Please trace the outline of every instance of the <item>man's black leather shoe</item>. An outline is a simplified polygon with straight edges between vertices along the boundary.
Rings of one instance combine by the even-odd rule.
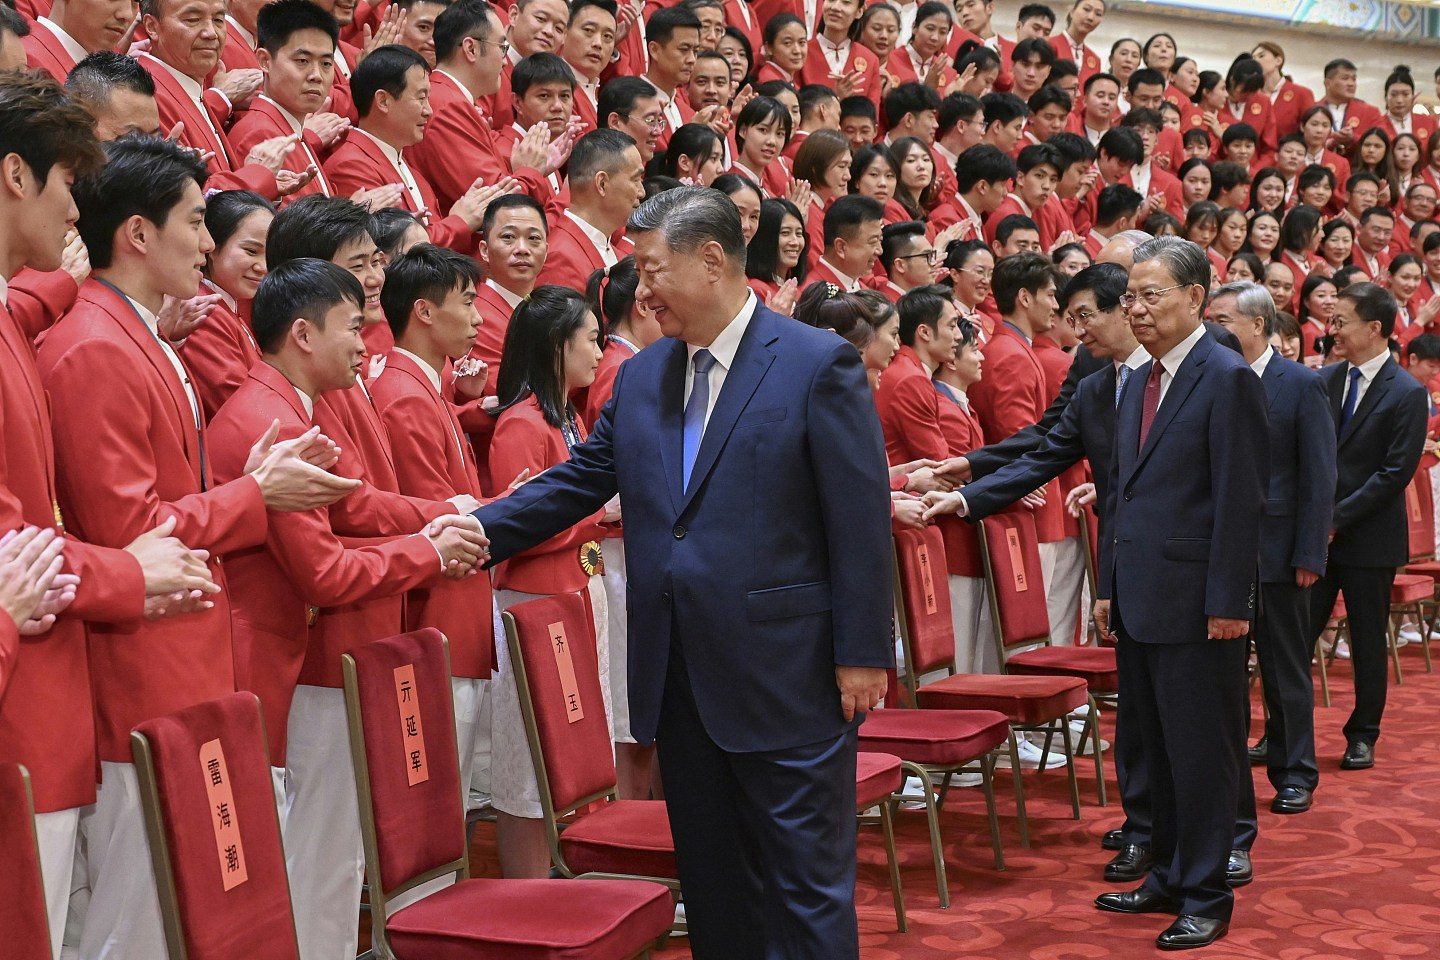
[[[1164,950],[1177,950],[1190,949],[1210,945],[1228,933],[1228,921],[1186,915],[1179,918],[1156,939],[1156,946]]]
[[[1101,842],[1102,848],[1107,850],[1118,851],[1124,848],[1126,843],[1122,829],[1115,829],[1106,832],[1102,837]]]
[[[1098,896],[1095,901],[1096,907],[1104,911],[1130,914],[1159,913],[1178,913],[1179,905],[1176,901],[1142,887],[1131,891],[1109,892]]]
[[[1241,849],[1232,849],[1227,864],[1227,884],[1233,888],[1249,884],[1253,878],[1253,870],[1249,852]]]
[[[1103,876],[1106,881],[1115,882],[1135,881],[1141,879],[1151,868],[1153,859],[1147,846],[1134,844],[1128,844],[1105,866]]]
[[[1262,766],[1266,764],[1268,759],[1268,743],[1266,738],[1262,736],[1260,740],[1248,750],[1249,760],[1251,765]]]
[[[1279,814],[1296,814],[1308,811],[1312,804],[1312,791],[1298,786],[1286,786],[1279,789],[1271,805],[1272,812]]]
[[[1348,745],[1340,765],[1341,769],[1349,770],[1368,769],[1374,767],[1374,760],[1373,749],[1371,745],[1363,742],[1353,742]]]

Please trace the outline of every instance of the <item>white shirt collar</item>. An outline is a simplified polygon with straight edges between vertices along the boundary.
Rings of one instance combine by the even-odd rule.
[[[42,25],[54,35],[64,49],[77,63],[89,53],[72,37],[54,21],[46,17],[40,17],[37,22]]]
[[[582,232],[603,255],[609,252],[613,254],[608,236],[587,221],[577,215],[570,209],[563,211],[567,217],[579,226]]]
[[[163,67],[176,81],[191,100],[203,107],[203,102],[202,98],[204,89],[200,83],[179,71],[169,64],[148,53],[143,55],[149,60]]]
[[[297,394],[308,417],[313,419],[314,411],[314,402],[311,397],[298,387],[291,384]]]
[[[254,51],[257,46],[256,36],[253,34],[231,16],[226,16],[227,23],[233,27],[246,42],[250,49]]]
[[[1357,366],[1365,383],[1371,383],[1390,357],[1389,350],[1381,350],[1376,356]],[[1356,365],[1352,363],[1350,367],[1354,368]]]
[[[497,292],[504,302],[510,307],[512,311],[519,305],[524,298],[502,286],[495,283],[493,279],[487,279],[484,284],[496,292]]]
[[[826,266],[829,270],[835,274],[838,279],[842,281],[842,286],[845,292],[854,292],[859,286],[859,280],[849,276],[838,269],[830,262],[823,255],[819,261]]]
[[[937,139],[933,144],[934,150],[946,161],[946,165],[953,174],[955,164],[959,156],[952,152],[947,148]]]
[[[1173,378],[1193,348],[1205,334],[1206,330],[1203,324],[1197,324],[1196,329],[1188,336],[1158,360],[1165,372]]]
[[[440,374],[425,360],[416,354],[396,345],[394,352],[401,354],[411,359],[425,374],[439,395],[441,392],[441,381]]]
[[[972,220],[978,228],[982,222],[982,218],[968,202],[963,195],[957,194],[956,198],[968,219]]]
[[[358,126],[353,128],[351,132],[360,134],[377,144],[383,154],[399,170],[402,163],[401,151]]]
[[[1133,352],[1124,360],[1122,365],[1131,369],[1132,371],[1138,369],[1151,359],[1150,356],[1143,346],[1137,346]]]
[[[476,99],[471,92],[468,87],[453,74],[442,68],[437,67],[433,72],[438,73],[446,77],[458,87],[464,96],[467,102],[474,103]]]
[[[222,300],[232,313],[239,315],[238,303],[234,297],[207,278],[202,280],[203,285],[215,294],[220,296]]]
[[[729,324],[720,331],[708,347],[704,348],[708,350],[718,364],[728,372],[733,366],[740,342],[753,317],[758,301],[753,291],[750,291],[743,305]],[[688,358],[693,361],[694,354],[702,347],[692,344],[687,344]]]
[[[1264,352],[1250,365],[1252,370],[1259,376],[1263,377],[1264,372],[1274,355],[1274,350],[1272,346],[1267,345]]]
[[[280,113],[282,117],[290,126],[292,133],[303,133],[303,123],[284,107],[267,95],[260,94],[259,98],[274,107]]]
[[[968,413],[970,412],[970,404],[967,392],[953,385],[937,379],[931,381],[941,390],[951,397]]]

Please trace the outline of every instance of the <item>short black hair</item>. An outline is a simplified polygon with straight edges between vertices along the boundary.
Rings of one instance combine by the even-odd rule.
[[[551,284],[537,287],[516,309],[507,328],[497,385],[497,396],[503,410],[533,395],[547,423],[559,430],[571,408],[561,377],[559,361],[569,340],[582,328],[590,311],[583,294],[571,288]]]
[[[672,7],[661,7],[651,14],[645,25],[645,36],[647,44],[652,42],[664,45],[668,43],[677,29],[694,28],[698,34],[703,26],[697,15],[691,11],[682,7],[674,6]]]
[[[99,51],[89,54],[77,63],[65,80],[65,89],[94,107],[107,106],[114,90],[121,89],[152,98],[157,94],[153,78],[136,58],[108,51]]]
[[[1406,347],[1404,355],[1408,358],[1436,361],[1440,359],[1440,336],[1430,333],[1424,333],[1414,338]]]
[[[1353,62],[1345,58],[1335,58],[1326,63],[1323,69],[1323,78],[1328,79],[1336,72],[1343,69],[1355,72],[1357,68]]]
[[[959,194],[970,193],[979,182],[1001,183],[1013,180],[1017,172],[1016,164],[1007,154],[992,144],[981,143],[968,148],[960,154],[956,161],[956,187]]]
[[[276,214],[267,236],[266,261],[271,270],[288,260],[310,257],[332,261],[339,249],[365,237],[373,237],[371,215],[366,208],[346,198],[311,194],[298,199]]]
[[[1049,257],[1041,254],[1026,252],[1002,258],[997,262],[992,279],[992,290],[997,308],[1002,315],[1009,315],[1015,312],[1019,292],[1024,290],[1033,294],[1038,292],[1050,283],[1058,283],[1058,273]]]
[[[399,98],[407,86],[407,75],[412,68],[420,67],[428,74],[430,69],[423,57],[417,52],[407,47],[396,44],[390,44],[378,48],[366,56],[353,71],[350,80],[352,97],[358,116],[362,118],[368,115],[378,92],[383,90],[393,97]]]
[[[420,243],[391,260],[385,271],[385,278],[380,297],[383,311],[392,332],[398,339],[407,331],[414,302],[421,299],[437,303],[443,302],[451,292],[464,287],[467,283],[478,284],[482,276],[478,263],[472,258],[429,243]]]
[[[938,324],[947,303],[954,305],[950,288],[937,284],[915,287],[900,297],[897,306],[900,317],[900,339],[905,345],[914,346],[917,330],[922,324],[938,331]]]
[[[1021,6],[1017,16],[1017,24],[1033,19],[1043,19],[1048,21],[1052,28],[1056,22],[1056,15],[1053,9],[1047,5],[1039,3],[1029,3]]]
[[[1333,192],[1337,185],[1335,173],[1327,167],[1319,164],[1310,164],[1300,171],[1296,179],[1296,194],[1304,190],[1325,182]]]
[[[778,250],[780,231],[788,215],[799,222],[803,238],[801,256],[791,275],[800,286],[804,285],[809,248],[809,236],[805,229],[805,216],[790,200],[782,198],[770,198],[762,201],[756,232],[747,246],[746,265],[746,276],[771,283],[780,273]]]
[[[1038,232],[1039,228],[1033,219],[1023,214],[1016,213],[1005,216],[996,224],[995,237],[996,241],[1003,246],[1015,232],[1023,230],[1032,230]]]
[[[1263,68],[1250,54],[1245,53],[1237,57],[1227,72],[1225,83],[1227,90],[1246,96],[1256,93],[1262,88],[1264,81]]]
[[[133,135],[103,144],[107,162],[97,170],[77,179],[73,189],[74,200],[79,211],[78,231],[88,251],[92,267],[102,270],[113,263],[115,232],[128,218],[139,215],[162,229],[191,184],[203,188],[208,176],[207,168],[194,151],[163,138]],[[4,131],[0,129],[0,153],[23,153],[8,143]],[[8,88],[0,86],[0,118],[9,114],[3,93]],[[60,89],[48,80],[57,93]]]
[[[1381,183],[1380,178],[1373,173],[1367,170],[1362,170],[1351,175],[1345,182],[1345,188],[1347,192],[1353,192],[1356,186],[1363,183],[1369,183],[1373,185],[1378,189]],[[1416,183],[1422,185],[1424,181],[1417,178]]]
[[[921,221],[901,221],[901,222],[886,224],[882,229],[882,248],[880,256],[880,262],[884,270],[889,274],[896,258],[909,250],[914,242],[926,235],[926,224]]]
[[[455,0],[436,18],[433,33],[437,62],[442,62],[450,58],[466,38],[472,37],[482,41],[488,40],[497,21],[492,21],[492,6],[485,0]],[[587,4],[599,4],[611,0],[581,0]]]
[[[821,84],[806,84],[799,89],[797,96],[802,120],[808,119],[823,105],[831,101],[838,103],[838,98],[834,88]],[[708,51],[701,55],[719,55]]]
[[[1097,145],[1097,153],[1104,153],[1123,162],[1138,164],[1144,160],[1144,141],[1135,130],[1125,127],[1117,127],[1104,132]]]
[[[912,25],[912,32],[914,27],[933,16],[940,15],[945,15],[951,24],[955,23],[956,15],[955,9],[951,4],[934,0],[926,0],[917,7]]]
[[[515,97],[523,97],[533,85],[548,83],[561,83],[568,84],[572,91],[576,84],[575,75],[567,62],[559,55],[548,52],[537,52],[521,59],[511,70],[511,89]]]
[[[1222,146],[1228,146],[1238,141],[1247,141],[1253,143],[1259,143],[1259,136],[1256,130],[1251,124],[1244,122],[1237,122],[1228,126],[1222,135]]]
[[[1157,111],[1147,108],[1133,108],[1121,119],[1121,126],[1131,129],[1147,127],[1158,133],[1164,126],[1163,119]]]
[[[1114,263],[1104,262],[1093,264],[1080,271],[1065,284],[1063,309],[1067,307],[1070,299],[1080,292],[1089,291],[1094,293],[1097,309],[1107,311],[1118,307],[1120,298],[1127,290],[1128,272],[1124,267]]]
[[[887,126],[892,128],[898,125],[903,117],[909,114],[918,114],[928,110],[939,111],[941,106],[940,96],[931,86],[916,82],[905,82],[894,87],[883,97],[882,108]]]
[[[1374,206],[1363,211],[1359,217],[1359,221],[1362,226],[1371,220],[1377,218],[1382,218],[1394,221],[1396,216],[1393,211],[1387,207],[1381,206]]]
[[[1211,146],[1211,137],[1209,131],[1199,128],[1192,128],[1184,132],[1182,136],[1182,142],[1183,146],[1188,147],[1194,145],[1201,145],[1208,151]]]
[[[1057,58],[1054,49],[1047,40],[1036,37],[1027,37],[1017,42],[1011,53],[1011,58],[1012,63],[1026,62],[1038,56],[1042,65],[1052,67]]]
[[[1277,247],[1281,251],[1299,251],[1305,249],[1313,233],[1320,227],[1322,220],[1322,213],[1314,207],[1301,203],[1293,207],[1286,213],[1282,222]]]
[[[1029,109],[1025,101],[1012,93],[1004,92],[991,92],[980,98],[984,113],[984,124],[987,129],[994,124],[1007,125],[1018,119],[1023,119],[1029,116]]]
[[[1117,88],[1117,94],[1122,85],[1118,78],[1112,74],[1107,72],[1097,72],[1084,80],[1082,91],[1086,94],[1090,93],[1093,87],[1100,82],[1105,81],[1113,83]]]
[[[293,35],[303,30],[317,30],[329,37],[332,43],[332,55],[339,40],[339,28],[334,16],[309,0],[273,0],[260,8],[256,18],[256,31],[257,45],[274,56],[288,43]]]
[[[618,20],[618,5],[616,0],[576,0],[570,5],[568,23],[573,23],[580,12],[586,8],[593,7],[600,9]]]
[[[1143,67],[1133,71],[1127,82],[1127,90],[1133,94],[1141,85],[1158,86],[1163,89],[1166,85],[1166,81],[1163,75],[1158,71],[1153,69]]]
[[[1240,186],[1249,186],[1251,177],[1247,167],[1239,163],[1231,161],[1221,161],[1212,165],[1211,170],[1212,182],[1211,197],[1216,198],[1225,192]]]
[[[499,196],[488,205],[482,218],[479,234],[482,238],[487,238],[500,212],[508,208],[523,207],[531,209],[538,215],[542,229],[548,236],[548,224],[546,220],[544,208],[534,197],[524,193],[517,193]]]
[[[842,122],[847,117],[858,116],[869,120],[873,123],[878,122],[878,114],[874,102],[864,95],[853,95],[840,100],[840,114]]]
[[[1096,226],[1109,226],[1126,217],[1135,216],[1144,199],[1138,191],[1123,184],[1107,184],[1100,192],[1097,199],[1097,209],[1095,220]]]
[[[226,245],[243,221],[257,211],[267,211],[273,215],[277,207],[269,200],[250,190],[237,189],[216,192],[207,197],[205,213],[205,225],[217,251]]]
[[[618,76],[603,84],[597,97],[597,115],[600,128],[608,128],[608,119],[612,113],[627,118],[634,109],[637,101],[647,98],[657,98],[659,91],[651,83],[641,77],[631,76]]]
[[[1393,333],[1399,305],[1393,295],[1383,287],[1371,282],[1352,283],[1339,291],[1339,298],[1351,302],[1358,318],[1363,322],[1379,322],[1382,336],[1388,339]]]
[[[1059,105],[1067,115],[1073,108],[1073,101],[1069,94],[1060,88],[1046,84],[1041,86],[1027,101],[1027,106],[1032,115],[1051,105]]]
[[[1060,151],[1065,160],[1067,168],[1078,163],[1089,163],[1095,160],[1097,155],[1096,149],[1084,135],[1063,131],[1047,139],[1046,144]]]
[[[1028,145],[1020,150],[1016,158],[1017,169],[1019,173],[1027,173],[1040,166],[1049,165],[1059,174],[1063,174],[1067,166],[1063,154],[1055,147],[1046,143]]]
[[[1046,85],[1053,85],[1062,80],[1072,77],[1079,77],[1078,65],[1071,59],[1064,57],[1060,57],[1055,62],[1046,81]]]
[[[315,258],[297,258],[276,265],[261,282],[251,305],[251,327],[262,353],[273,355],[278,352],[295,319],[303,318],[323,329],[326,314],[339,303],[352,302],[358,313],[363,307],[365,295],[359,280],[347,270],[328,261]]]
[[[872,198],[857,194],[850,194],[838,198],[826,208],[823,220],[823,232],[825,248],[829,249],[837,238],[849,235],[865,223],[882,221],[884,217],[884,208],[879,202]]]
[[[414,226],[424,226],[418,217],[404,208],[388,207],[375,211],[371,216],[370,233],[378,249],[391,258],[400,252],[399,248],[405,234]]]
[[[626,150],[635,146],[635,141],[627,134],[613,129],[599,129],[588,132],[576,141],[569,160],[569,178],[572,184],[589,183],[598,172],[614,170],[621,161]]]
[[[788,143],[792,134],[792,117],[787,106],[770,97],[761,95],[754,98],[743,108],[735,119],[734,128],[737,146],[743,150],[744,137],[740,132],[741,127],[748,128],[772,120],[780,124],[784,132],[784,139]]]

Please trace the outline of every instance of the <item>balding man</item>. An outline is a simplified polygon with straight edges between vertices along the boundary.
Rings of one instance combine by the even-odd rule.
[[[569,460],[476,514],[487,529],[496,561],[515,554],[588,516],[619,492],[624,507],[627,556],[635,557],[629,598],[631,728],[641,744],[657,739],[695,958],[856,960],[858,936],[853,902],[856,852],[853,822],[856,721],[883,696],[889,653],[890,578],[873,575],[890,561],[887,472],[880,426],[857,352],[832,336],[777,315],[756,301],[744,282],[745,247],[738,214],[722,193],[685,186],[664,192],[638,208],[628,222],[640,275],[637,294],[668,336],[625,364],[588,441]],[[755,496],[756,470],[766,477],[764,496]]]

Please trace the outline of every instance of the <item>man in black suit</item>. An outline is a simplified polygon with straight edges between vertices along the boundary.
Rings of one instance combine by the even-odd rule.
[[[1426,388],[1391,359],[1388,347],[1397,312],[1397,302],[1385,289],[1373,283],[1358,283],[1342,290],[1330,328],[1333,336],[1332,356],[1343,360],[1322,369],[1338,437],[1337,460],[1338,473],[1327,569],[1311,593],[1311,645],[1323,630],[1339,592],[1343,591],[1349,623],[1351,656],[1356,694],[1354,708],[1344,728],[1348,746],[1340,765],[1343,770],[1373,767],[1373,748],[1379,734],[1387,688],[1386,640],[1391,590],[1397,568],[1408,561],[1408,534],[1404,490],[1416,471],[1424,446],[1428,409]]]
[[[1263,389],[1240,355],[1222,348],[1200,323],[1210,279],[1210,263],[1201,247],[1176,237],[1159,237],[1137,246],[1123,304],[1136,337],[1153,359],[1121,392],[1107,492],[1107,531],[1101,541],[1096,624],[1116,635],[1122,700],[1129,700],[1150,781],[1153,866],[1145,882],[1135,890],[1102,894],[1095,905],[1110,912],[1179,914],[1155,941],[1163,950],[1207,946],[1227,932],[1234,899],[1226,877],[1242,774],[1248,776],[1245,749],[1247,636],[1255,610],[1260,528],[1268,471],[1268,437]]]
[[[1313,688],[1309,618],[1309,589],[1324,571],[1336,473],[1334,433],[1324,383],[1318,373],[1278,355],[1268,342],[1275,325],[1275,306],[1268,291],[1256,283],[1242,282],[1224,285],[1213,293],[1207,313],[1239,338],[1243,356],[1260,378],[1266,394],[1269,434],[1270,471],[1268,493],[1261,528],[1260,601],[1254,636],[1268,714],[1265,731],[1269,779],[1278,792],[1270,807],[1275,813],[1294,814],[1308,810],[1318,780],[1313,731]],[[1256,829],[1253,789],[1243,792],[1235,847],[1246,857]]]

